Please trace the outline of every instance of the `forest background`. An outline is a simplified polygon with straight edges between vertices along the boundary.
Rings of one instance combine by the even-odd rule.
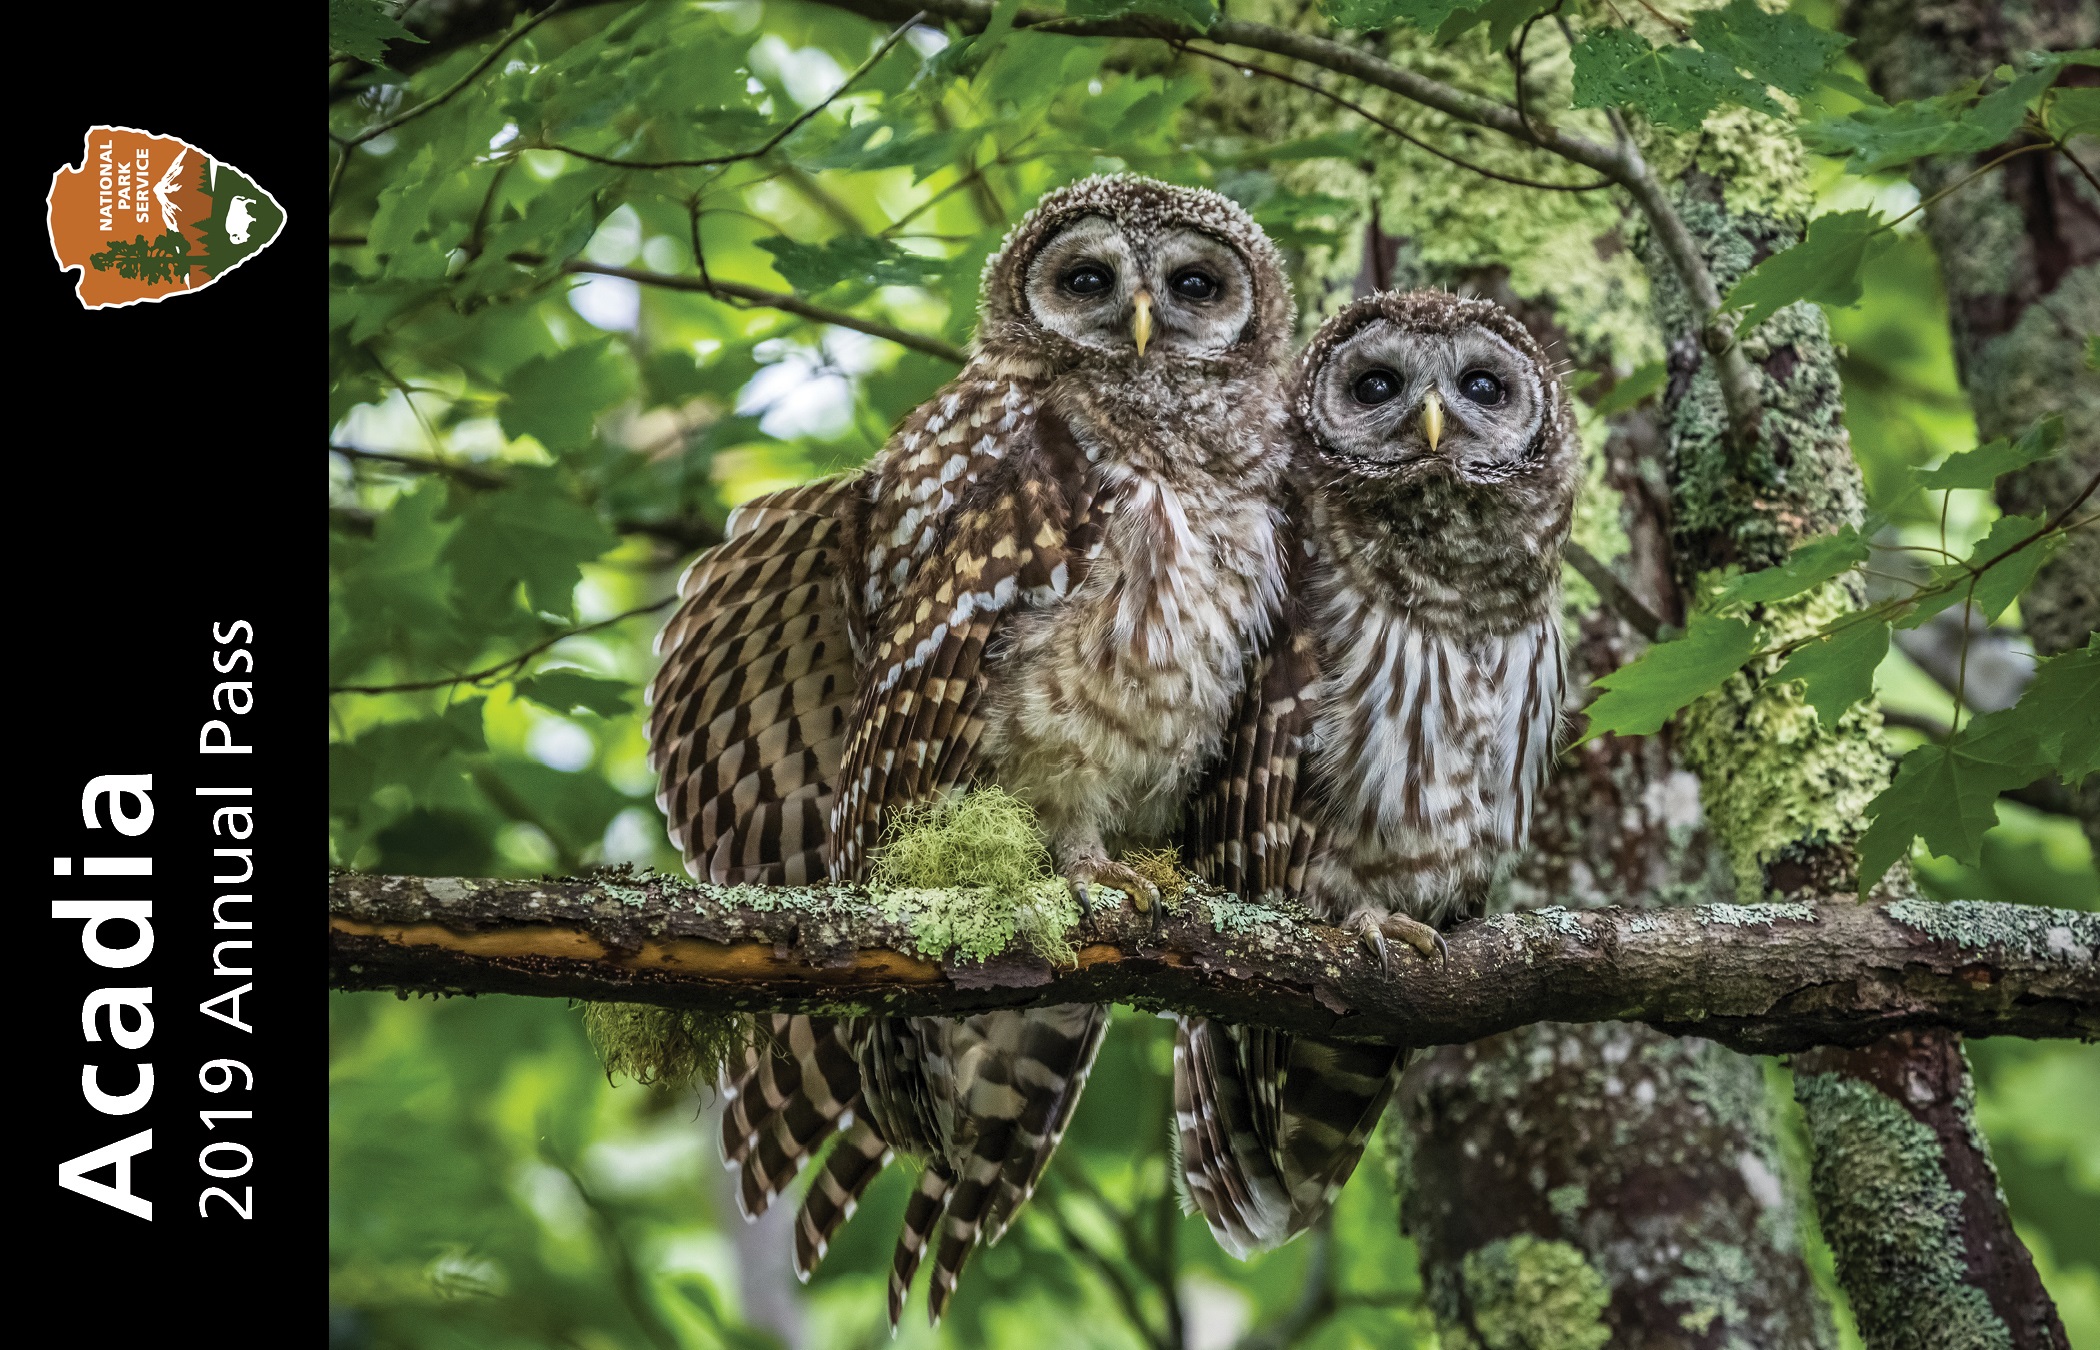
[[[742,499],[866,460],[900,418],[952,374],[971,329],[981,263],[1036,197],[1075,176],[1124,169],[1217,188],[1245,204],[1288,252],[1307,329],[1366,285],[1443,284],[1511,302],[1569,364],[1591,460],[1567,602],[1579,690],[1701,614],[1735,614],[1699,588],[1787,554],[1686,488],[1698,435],[1679,290],[1626,191],[1513,137],[1287,60],[1189,39],[1219,18],[1208,0],[1072,0],[1077,24],[1158,19],[1182,39],[1089,37],[1017,22],[1013,4],[961,25],[876,3],[331,4],[330,864],[439,876],[577,874],[618,862],[677,871],[651,796],[638,697],[678,571]],[[1904,47],[1963,6],[1797,4],[1785,18],[1752,5],[1256,0],[1227,16],[1324,35],[1608,143],[1622,132],[1679,198],[1741,222],[1757,246],[1713,261],[1723,289],[1817,222],[1797,276],[1767,269],[1758,308],[1769,413],[1858,464],[1845,521],[1885,547],[1791,619],[1759,613],[1782,639],[1904,597],[1935,574],[1892,545],[1977,557],[2010,534],[1990,473],[1930,469],[1997,437],[1996,465],[2091,465],[2100,441],[2100,379],[2086,367],[2100,302],[2100,196],[2069,157],[2094,165],[2092,66],[2023,58],[2096,42],[2092,6],[2034,6],[2008,55]],[[1683,1345],[1859,1343],[1808,1193],[1804,1119],[1783,1064],[1618,1026],[1529,1029],[1421,1062],[1327,1231],[1243,1265],[1178,1212],[1168,1178],[1167,1023],[1122,1009],[1047,1189],[1004,1245],[981,1254],[939,1333],[908,1317],[905,1340],[970,1345],[1602,1345],[1631,1318],[1676,1323]],[[574,1008],[534,999],[418,1000],[331,993],[331,1345],[855,1346],[882,1342],[880,1290],[909,1177],[891,1168],[806,1290],[792,1284],[783,1225],[743,1225],[713,1151],[712,1094],[608,1078]],[[1943,745],[1954,723],[2014,706],[2043,652],[2080,647],[2073,567],[2100,578],[2079,538],[1963,623],[1959,594],[1872,654],[1872,700],[1810,699],[1722,671],[1675,701],[1626,682],[1619,726],[1664,729],[1571,750],[1537,847],[1503,889],[1506,905],[1678,904],[1764,895],[1784,849],[1756,836],[1773,811],[1713,787],[1807,760],[1858,779],[1814,808],[1875,817],[1928,896],[2100,908],[2088,791],[1950,773],[1944,819],[1882,794],[1894,756]],[[2012,1212],[2074,1343],[2100,1345],[2100,1134],[2100,1051],[2082,1044],[1975,1042],[1976,1108]],[[1630,1161],[1517,1150],[1555,1185],[1464,1161],[1459,1148],[1501,1110],[1545,1138],[1622,1138]],[[2062,198],[2045,292],[2014,277],[2036,248],[1977,199],[2022,192],[2022,172]],[[1730,1168],[1713,1214],[1655,1184],[1690,1147],[1770,1159],[1769,1184]],[[1453,1210],[1525,1211],[1532,1241],[1456,1244]],[[1613,1223],[1639,1210],[1684,1239],[1665,1276],[1635,1272],[1662,1240]],[[2069,357],[2011,359],[1984,339],[2040,326]],[[1698,710],[1720,704],[1740,715],[1724,747]],[[1647,1101],[1619,1098],[1623,1064],[1648,1074]]]

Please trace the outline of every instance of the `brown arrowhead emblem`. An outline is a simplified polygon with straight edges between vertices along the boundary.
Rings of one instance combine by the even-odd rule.
[[[62,269],[81,269],[76,294],[89,309],[156,301],[203,290],[271,244],[283,229],[286,214],[275,198],[240,171],[179,138],[122,127],[96,126],[87,133],[83,163],[56,171],[47,200],[49,230],[54,254]]]

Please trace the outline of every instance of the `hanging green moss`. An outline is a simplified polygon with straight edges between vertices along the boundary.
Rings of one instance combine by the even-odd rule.
[[[869,893],[888,918],[909,925],[917,951],[929,957],[956,956],[980,962],[1009,949],[1017,939],[1054,964],[1073,964],[1077,956],[1069,936],[1081,917],[1068,883],[1055,874],[1032,808],[1022,800],[994,786],[895,812],[884,840],[874,857]]]
[[[727,1060],[750,1043],[755,1025],[748,1014],[706,1012],[630,1003],[585,1003],[580,1006],[586,1033],[610,1077],[619,1073],[642,1085],[658,1085],[675,1090],[694,1084],[710,1085],[717,1081]]]

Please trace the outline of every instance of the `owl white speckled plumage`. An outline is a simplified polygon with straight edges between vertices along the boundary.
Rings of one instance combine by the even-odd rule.
[[[1267,783],[1241,784],[1236,766],[1215,775],[1191,817],[1190,851],[1228,885],[1300,894],[1318,916],[1353,930],[1392,969],[1395,938],[1429,955],[1442,945],[1438,929],[1481,914],[1497,866],[1525,844],[1532,807],[1556,752],[1563,678],[1559,574],[1579,477],[1580,449],[1566,392],[1533,337],[1500,305],[1436,292],[1371,295],[1327,321],[1298,362],[1292,398],[1299,431],[1292,478],[1303,499],[1303,607],[1292,607],[1269,653],[1268,681],[1242,710],[1227,766],[1247,765]],[[1221,1243],[1240,1256],[1281,1243],[1318,1219],[1353,1169],[1402,1063],[1403,1049],[1236,1027],[1184,1018],[1176,1049],[1176,1101],[1185,1184]],[[1233,799],[1267,803],[1264,811],[1234,812]]]
[[[1288,284],[1271,244],[1241,209],[1211,193],[1120,175],[1086,180],[1047,196],[987,264],[977,340],[966,369],[903,423],[864,472],[759,500],[732,517],[728,542],[698,562],[662,644],[667,661],[654,686],[651,737],[672,833],[695,872],[723,881],[859,880],[893,810],[980,782],[995,783],[1034,806],[1059,869],[1081,891],[1099,881],[1144,897],[1151,887],[1112,858],[1121,849],[1165,842],[1242,698],[1250,646],[1266,640],[1280,602],[1287,413],[1275,367],[1292,325]],[[797,1229],[798,1267],[806,1273],[893,1148],[927,1160],[892,1267],[891,1323],[938,1225],[928,1308],[937,1321],[975,1244],[996,1239],[1035,1186],[1078,1098],[1106,1021],[1105,1008],[1065,1005],[957,1019],[780,1017],[733,1077],[723,1139],[749,1213],[762,1209],[837,1128],[848,1132],[811,1189]]]

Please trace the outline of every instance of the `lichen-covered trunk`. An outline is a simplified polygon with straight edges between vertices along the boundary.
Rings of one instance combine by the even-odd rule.
[[[1865,1342],[1870,1347],[2062,1346],[2064,1335],[2025,1249],[2013,1233],[1985,1142],[1967,1123],[1973,1102],[1956,1037],[1928,1034],[1885,1040],[1855,1052],[1815,1051],[1796,1058],[1797,1094],[1807,1115],[1818,1209]],[[1812,305],[1791,306],[1742,339],[1760,374],[1766,415],[1757,446],[1730,445],[1717,380],[1695,337],[1695,318],[1653,244],[1646,245],[1670,352],[1670,471],[1679,578],[1687,587],[1724,566],[1771,566],[1796,543],[1861,519],[1860,481],[1842,425],[1842,391],[1824,316]],[[1861,809],[1888,779],[1889,763],[1871,700],[1825,726],[1792,686],[1757,690],[1741,675],[1686,712],[1681,740],[1745,900],[1831,898],[1855,887]],[[1706,174],[1695,167],[1675,181],[1679,207],[1725,290],[1750,266],[1795,239],[1799,221],[1746,198],[1731,174]],[[1766,611],[1761,620],[1783,635],[1807,630],[1855,598],[1837,585]],[[1891,1128],[1897,1112],[1931,1115],[1934,1127],[1906,1133]],[[1916,1197],[1922,1212],[1891,1211],[1878,1202],[1888,1196]],[[1910,885],[1900,867],[1885,887]],[[1957,1217],[1945,1211],[1949,1195],[1960,1197]]]
[[[1781,1178],[1776,1128],[1757,1061],[1701,1041],[1677,1041],[1636,1025],[1547,1025],[1419,1056],[1397,1092],[1386,1132],[1403,1175],[1402,1225],[1420,1249],[1423,1275],[1445,1346],[1823,1347],[1833,1343],[1829,1319],[1799,1252],[1796,1201]],[[1497,182],[1385,140],[1369,170],[1312,164],[1284,175],[1286,188],[1361,202],[1338,247],[1304,249],[1301,298],[1309,322],[1371,286],[1438,285],[1492,295],[1517,310],[1553,353],[1608,379],[1658,354],[1642,269],[1621,243],[1621,207],[1606,196],[1542,193]],[[1729,898],[1725,859],[1702,824],[1698,785],[1669,737],[1590,743],[1564,761],[1541,806],[1532,846],[1503,897],[1511,905],[1653,905]],[[1634,412],[1593,435],[1592,471],[1576,534],[1667,622],[1683,621],[1669,542],[1669,505],[1653,416]],[[1331,105],[1281,82],[1224,80],[1210,104],[1220,132],[1270,138],[1319,134],[1353,125]],[[1575,690],[1634,656],[1641,639],[1578,584],[1570,605]],[[1476,89],[1506,86],[1507,63],[1476,39],[1439,49],[1401,29],[1368,41],[1413,44],[1396,58]],[[1376,110],[1491,168],[1537,177],[1542,165],[1501,141],[1390,100]],[[1568,58],[1557,34],[1539,30],[1530,52],[1565,105]],[[1313,6],[1282,0],[1237,17],[1325,27]]]
[[[1398,1107],[1403,1227],[1420,1245],[1425,1286],[1445,1347],[1711,1348],[1752,1345],[1772,1350],[1807,1350],[1834,1344],[1829,1320],[1802,1260],[1770,1110],[1757,1062],[1695,1038],[1668,1038],[1625,1023],[1579,1027],[1545,1024],[1440,1052],[1409,1070]]]
[[[1924,225],[1939,257],[1949,299],[1957,365],[1983,438],[2019,435],[2038,418],[2055,412],[2064,418],[2065,444],[2057,457],[2007,477],[1998,487],[1999,505],[2009,514],[2054,516],[2100,476],[2100,377],[2085,367],[2085,340],[2100,329],[2100,192],[2061,154],[2031,152],[1981,175],[1927,207]],[[2032,0],[2012,6],[1992,0],[1856,0],[1843,16],[1872,86],[1888,100],[1923,98],[1984,75],[2030,51],[2089,48],[2100,42],[2100,7],[2087,0]],[[2039,653],[2051,654],[2082,645],[2100,623],[2100,530],[2072,534],[2019,602],[2026,630]],[[1970,158],[1950,157],[1920,162],[1913,181],[1927,199],[1959,182],[2010,145]],[[2072,796],[2087,833],[2100,850],[2100,779]],[[2100,164],[2100,138],[2085,135],[2072,144],[2090,169]],[[2064,79],[2068,84],[2100,84],[2100,70],[2073,66]]]

